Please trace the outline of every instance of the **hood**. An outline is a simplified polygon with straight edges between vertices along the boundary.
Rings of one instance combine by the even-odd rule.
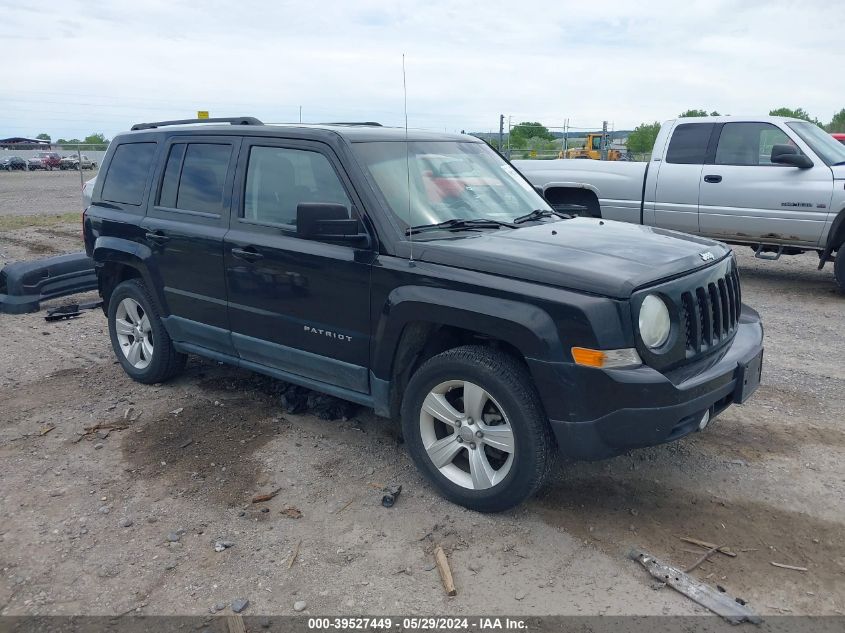
[[[461,232],[458,238],[414,243],[415,257],[419,260],[515,278],[615,298],[628,298],[635,289],[713,265],[731,253],[725,244],[704,238],[658,228],[590,218],[575,219],[537,224],[516,229],[500,229],[481,233]]]

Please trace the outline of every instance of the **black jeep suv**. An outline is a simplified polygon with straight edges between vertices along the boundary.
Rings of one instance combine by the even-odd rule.
[[[680,233],[593,218],[559,216],[509,163],[477,138],[355,124],[272,126],[245,118],[214,120],[210,126],[188,121],[141,124],[112,140],[83,222],[86,248],[95,261],[114,352],[128,375],[146,384],[166,380],[181,370],[189,353],[229,363],[372,407],[379,414],[399,421],[413,459],[440,492],[457,503],[483,511],[503,510],[524,500],[542,485],[557,452],[572,458],[597,459],[633,448],[671,441],[700,429],[729,405],[745,401],[760,382],[763,332],[758,314],[742,304],[736,262],[724,244]]]

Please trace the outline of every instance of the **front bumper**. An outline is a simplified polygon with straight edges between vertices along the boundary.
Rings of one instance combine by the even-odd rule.
[[[573,459],[591,460],[609,457],[631,449],[673,441],[697,430],[704,415],[709,412],[711,418],[738,401],[743,393],[743,365],[762,352],[763,330],[759,315],[744,304],[734,340],[715,356],[664,374],[649,367],[603,370],[563,363],[529,362],[561,453]]]

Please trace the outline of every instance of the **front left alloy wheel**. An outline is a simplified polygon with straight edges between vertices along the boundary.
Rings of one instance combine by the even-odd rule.
[[[465,507],[486,512],[502,511],[517,505],[537,491],[545,480],[554,461],[554,449],[550,428],[526,367],[502,351],[480,346],[466,346],[449,350],[431,358],[414,373],[405,391],[402,407],[403,434],[415,463],[444,497]]]

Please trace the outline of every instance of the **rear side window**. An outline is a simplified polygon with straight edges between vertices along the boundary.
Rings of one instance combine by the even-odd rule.
[[[196,143],[178,143],[171,146],[165,170],[158,204],[163,207],[219,214],[223,209],[224,187],[233,146],[226,144]]]
[[[152,165],[156,147],[156,142],[143,142],[139,143],[122,143],[116,149],[109,166],[101,193],[101,199],[111,202],[140,206],[143,202],[143,195]]]
[[[709,140],[714,127],[712,123],[679,124],[673,132],[666,155],[666,162],[678,164],[704,164],[707,154]]]

